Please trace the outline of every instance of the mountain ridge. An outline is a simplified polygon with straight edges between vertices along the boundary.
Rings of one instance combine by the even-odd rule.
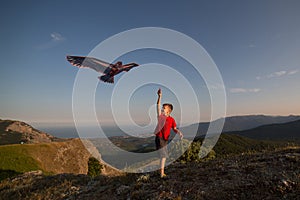
[[[293,121],[300,120],[300,116],[296,115],[282,116],[260,115],[242,115],[240,116],[233,116],[227,117],[210,122],[202,122],[189,125],[181,128],[182,132],[186,133],[189,135],[196,135],[192,133],[197,132],[196,136],[201,136],[206,134],[207,131],[209,126],[215,127],[220,121],[221,120],[225,120],[222,132],[241,131],[250,129],[258,127],[263,125],[280,123],[284,123]]]
[[[295,120],[297,121],[293,121],[284,123],[269,124],[260,126],[255,128],[242,131],[238,131],[224,132],[227,134],[235,134],[254,139],[265,140],[280,140],[278,139],[287,140],[294,140],[299,142],[300,140],[300,120]]]
[[[63,139],[55,137],[47,133],[34,128],[34,127],[24,122],[16,120],[4,120],[0,119],[0,145],[13,144],[24,144],[43,143],[47,143],[57,141],[61,141],[65,139]]]

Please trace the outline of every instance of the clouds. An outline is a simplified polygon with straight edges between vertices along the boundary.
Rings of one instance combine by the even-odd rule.
[[[291,70],[293,71],[289,71],[287,74],[287,75],[291,75],[295,74],[299,72],[299,70]]]
[[[42,50],[49,49],[54,47],[66,40],[66,38],[61,35],[62,34],[55,32],[51,32],[53,33],[50,33],[48,37],[49,37],[48,41],[47,41],[44,43],[36,47],[37,49]]]
[[[256,93],[261,91],[261,89],[257,88],[231,88],[230,91],[230,93]]]
[[[281,77],[285,77],[293,75],[298,73],[300,71],[297,69],[293,70],[284,70],[273,72],[269,74],[262,76],[257,76],[256,79],[259,80],[268,79],[272,79]],[[230,88],[230,93],[236,93],[234,94],[241,93],[245,93],[243,94],[252,93],[256,93],[261,92],[261,89],[259,88],[243,88],[238,87],[234,88]]]
[[[268,79],[272,79],[281,77],[290,76],[298,73],[300,71],[297,69],[293,70],[284,70],[273,72],[269,74],[262,76],[257,76],[256,79],[259,80]],[[243,88],[235,87],[237,88],[232,88],[228,91],[230,91],[230,93],[245,93],[243,94],[252,93],[257,93],[261,91],[261,89],[259,88]]]
[[[294,70],[286,71],[288,70],[284,70],[280,71],[277,71],[264,76],[257,76],[256,78],[257,80],[266,79],[276,78],[280,77],[285,76],[293,75],[299,72],[299,70]]]
[[[54,32],[50,34],[51,40],[51,41],[55,42],[64,41],[65,39],[62,35],[56,32]]]
[[[286,74],[288,72],[286,71],[279,71],[272,73],[268,75],[267,74],[267,78],[274,78],[282,76]]]

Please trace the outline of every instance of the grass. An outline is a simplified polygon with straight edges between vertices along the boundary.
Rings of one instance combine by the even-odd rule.
[[[6,169],[14,170],[20,172],[24,172],[39,169],[39,165],[36,160],[29,156],[26,146],[27,145],[8,145],[4,146],[0,146],[0,159],[1,160],[0,164],[0,168],[5,170]]]
[[[59,142],[44,143],[34,144],[24,144],[4,145],[0,145],[0,175],[3,179],[12,175],[30,171],[41,170],[45,174],[70,173],[81,174],[85,174],[87,171],[87,167],[88,161],[90,154],[84,146],[79,139],[67,140],[69,141]]]
[[[87,150],[83,145],[79,139],[74,139],[63,142],[57,142],[34,144],[25,144],[3,145],[0,146],[0,165],[1,175],[2,173],[4,178],[11,174],[16,174],[30,171],[39,170],[43,171],[44,174],[71,173],[83,173],[83,174],[87,172],[87,165],[90,154]]]
[[[0,146],[0,180],[2,180],[8,177],[10,177],[24,172],[36,170],[40,169],[40,166],[38,162],[29,155],[27,149],[25,145],[7,145],[3,146]]]

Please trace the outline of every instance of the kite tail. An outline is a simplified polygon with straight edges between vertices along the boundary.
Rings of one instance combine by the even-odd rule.
[[[98,77],[99,79],[105,82],[112,83],[114,83],[114,77],[109,75],[105,75]]]

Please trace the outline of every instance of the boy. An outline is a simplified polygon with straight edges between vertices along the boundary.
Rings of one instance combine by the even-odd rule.
[[[157,115],[158,123],[155,132],[156,137],[155,138],[156,149],[159,150],[160,156],[160,170],[161,178],[167,177],[166,176],[165,172],[164,174],[164,170],[167,154],[167,149],[168,139],[170,135],[171,128],[173,129],[175,133],[179,134],[179,135],[181,139],[183,138],[183,134],[177,129],[175,120],[170,115],[173,109],[173,105],[171,104],[163,104],[162,111],[160,108],[161,97],[162,95],[161,89],[159,89],[157,93],[158,94],[157,107]]]

